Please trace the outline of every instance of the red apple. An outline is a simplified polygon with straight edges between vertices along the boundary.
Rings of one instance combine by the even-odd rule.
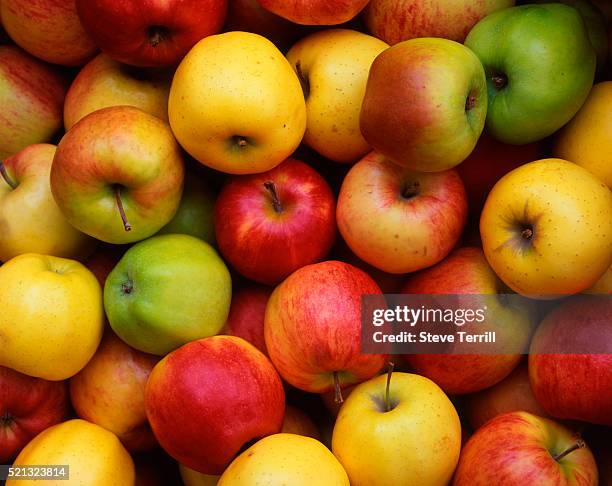
[[[378,354],[362,354],[360,347],[361,337],[361,296],[369,294],[381,294],[380,288],[366,273],[346,263],[335,261],[327,261],[304,267],[296,271],[274,290],[271,296],[266,310],[264,331],[266,344],[271,360],[283,378],[292,385],[307,392],[322,393],[335,388],[337,401],[341,401],[340,387],[364,381],[376,375],[386,362],[386,356]]]
[[[144,67],[156,67],[176,65],[197,42],[206,36],[220,32],[223,26],[227,10],[227,0],[168,0],[160,2],[156,0],[76,0],[77,12],[86,30],[105,53],[121,62]]]
[[[148,377],[159,358],[131,348],[121,340],[112,331],[107,330],[99,348],[86,366],[70,380],[70,393],[73,406],[79,417],[108,429],[115,434],[129,451],[141,451],[153,448],[157,444],[147,420],[144,405],[144,391]]]
[[[236,336],[245,340],[252,344],[263,353],[267,356],[264,334],[264,321],[266,306],[272,290],[266,287],[257,285],[249,285],[238,290],[233,293],[229,313],[224,330],[224,334]]]
[[[0,46],[0,105],[2,109],[0,113],[0,161],[30,145],[49,141],[62,127],[62,111],[67,88],[67,82],[57,69],[32,57],[24,51],[14,46]]]
[[[340,232],[352,251],[362,260],[383,271],[396,274],[411,272],[431,266],[443,259],[453,249],[461,234],[467,217],[467,201],[462,181],[455,170],[432,173],[417,172],[394,164],[377,152],[372,152],[352,167],[342,184],[339,197],[336,216]]]
[[[447,346],[444,350],[446,354],[415,354],[404,357],[417,373],[429,378],[439,385],[445,392],[452,394],[465,394],[485,389],[504,379],[520,362],[523,350],[527,349],[532,330],[533,319],[529,307],[525,303],[505,299],[503,295],[494,295],[505,292],[505,288],[500,280],[489,266],[481,249],[472,247],[465,247],[456,250],[444,260],[432,268],[422,271],[409,278],[401,292],[405,294],[417,294],[458,295],[451,303],[459,309],[472,309],[478,305],[486,309],[484,321],[475,324],[478,333],[492,331],[496,333],[496,344],[477,344],[456,342]],[[494,354],[495,346],[499,345],[503,346],[510,343],[516,352],[512,354]],[[467,330],[459,327],[460,332]]]
[[[96,276],[102,288],[104,288],[106,279],[121,258],[125,250],[126,247],[106,245],[98,248],[84,263],[87,268]]]
[[[364,12],[365,21],[368,28],[371,33],[392,45],[405,40],[420,37],[440,37],[450,39],[462,43],[470,30],[479,20],[494,11],[515,5],[513,0],[371,0]]]
[[[88,61],[96,53],[97,48],[94,42],[84,30],[77,14],[74,0],[1,0],[0,5],[0,10],[6,31],[17,44],[34,56],[50,63],[72,66],[79,66]]]
[[[318,428],[308,414],[296,407],[287,404],[285,411],[281,432],[282,433],[288,433],[310,437],[320,441],[321,436]]]
[[[578,296],[563,303],[547,315],[538,328],[532,340],[529,358],[529,372],[531,384],[536,398],[545,410],[554,417],[565,419],[574,419],[604,425],[612,425],[612,300],[603,296]]]
[[[453,486],[481,486],[502,485],[506,486],[543,485],[562,485],[597,486],[598,482],[597,466],[591,452],[581,439],[565,427],[553,421],[524,412],[511,412],[494,418],[478,430],[468,441],[462,451],[453,482]]]
[[[330,250],[335,238],[335,223],[334,219],[335,201],[330,187],[316,171],[303,162],[292,159],[288,159],[276,167],[265,173],[230,177],[218,197],[215,208],[215,230],[219,250],[227,261],[240,273],[250,279],[269,285],[276,284],[301,267],[322,260]]]
[[[236,455],[248,442],[281,431],[285,406],[283,386],[276,371],[268,359],[252,345],[240,338],[229,336],[214,336],[191,342],[172,352],[156,365],[150,377],[146,391],[146,408],[150,423],[161,446],[175,459],[189,468],[205,474],[221,474]]]
[[[542,143],[534,143],[523,145],[511,145],[502,143],[487,135],[483,134],[478,141],[474,150],[461,164],[457,166],[457,170],[464,183],[468,198],[469,213],[475,221],[479,220],[481,212],[489,192],[498,180],[507,173],[521,165],[532,161],[541,159],[544,155],[544,148]]]
[[[68,417],[69,409],[68,389],[64,381],[54,382],[28,376],[5,367],[0,367],[0,464],[10,463],[30,440],[47,428],[63,421]]]
[[[369,0],[258,0],[261,6],[275,14],[298,24],[309,25],[336,25],[349,21],[354,17],[365,7]]]
[[[509,412],[524,411],[540,416],[546,417],[548,416],[536,399],[530,386],[527,363],[521,363],[513,372],[500,382],[489,388],[466,396],[464,402],[464,412],[472,428],[477,429],[496,416]]]

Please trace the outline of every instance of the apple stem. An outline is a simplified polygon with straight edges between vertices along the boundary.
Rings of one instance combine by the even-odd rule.
[[[392,409],[390,401],[390,384],[392,375],[394,368],[394,363],[391,361],[388,362],[387,379],[386,383],[385,402],[385,411],[388,412]]]
[[[532,238],[533,234],[533,230],[530,228],[526,228],[522,230],[521,234],[522,238],[526,239],[528,240]]]
[[[500,90],[504,88],[508,83],[508,80],[506,76],[502,74],[496,74],[491,77],[491,81],[495,89]]]
[[[342,391],[341,388],[338,373],[339,372],[335,371],[333,372],[334,390],[334,403],[339,404],[343,403]]]
[[[161,26],[151,26],[148,31],[149,42],[152,47],[156,47],[166,39],[167,35],[167,29]]]
[[[277,193],[275,183],[271,181],[264,182],[264,187],[270,192],[274,209],[276,213],[281,213],[283,209],[282,205]]]
[[[0,174],[5,181],[12,189],[16,189],[17,185],[10,177],[7,172],[3,161],[0,161]]]
[[[128,232],[132,230],[132,225],[128,222],[124,208],[121,198],[121,187],[117,184],[114,189],[116,202],[119,211],[124,227],[125,231]]]
[[[572,452],[578,449],[583,448],[587,445],[585,443],[582,439],[578,439],[575,443],[564,451],[558,454],[553,456],[553,460],[559,461]]]

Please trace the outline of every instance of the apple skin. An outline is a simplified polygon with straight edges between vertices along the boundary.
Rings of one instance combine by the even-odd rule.
[[[49,180],[49,176],[56,147],[50,144],[35,144],[29,146],[2,162],[5,171],[12,183],[18,185],[14,189],[0,176],[0,227],[2,231],[0,242],[0,261],[7,261],[15,256],[25,253],[36,253],[71,258],[83,258],[91,254],[95,246],[95,240],[85,235],[70,225],[59,209],[52,196]]]
[[[524,412],[512,412],[496,417],[476,431],[463,448],[453,482],[453,486],[489,486],[493,484],[502,484],[508,486],[522,486],[528,483],[540,485],[566,485],[597,486],[598,482],[597,466],[590,450],[586,446],[570,453],[557,462],[553,456],[561,453],[576,443],[577,437],[572,431],[553,421]]]
[[[371,0],[364,11],[364,19],[368,29],[372,34],[392,45],[408,39],[424,37],[436,37],[449,39],[462,43],[470,30],[480,19],[497,10],[513,6],[514,0],[402,0]]]
[[[551,416],[563,419],[574,419],[602,425],[612,426],[612,349],[612,301],[604,296],[578,296],[563,303],[547,315],[538,328],[532,340],[529,358],[529,370],[530,380],[536,399]],[[598,351],[587,354],[594,346],[598,346]]]
[[[156,442],[147,420],[144,403],[144,392],[147,380],[153,368],[159,359],[157,356],[149,355],[131,348],[117,337],[112,331],[107,330],[97,351],[85,367],[80,372],[70,379],[70,395],[72,404],[78,417],[101,426],[115,433],[129,452],[149,450],[155,446]]]
[[[45,64],[17,47],[0,45],[0,81],[2,85],[0,92],[0,104],[3,108],[0,114],[0,160],[15,154],[27,146],[37,143],[48,142],[62,127],[62,111],[67,88],[66,80],[55,67]]]
[[[334,196],[327,182],[313,169],[303,162],[293,159],[288,159],[268,172],[244,176],[236,176],[229,178],[218,196],[215,207],[215,231],[219,249],[224,258],[241,274],[254,281],[269,285],[277,284],[296,270],[306,265],[320,261],[328,254],[334,242],[336,233]],[[275,203],[272,190],[266,187],[267,182],[273,182],[280,206]]]
[[[273,13],[291,21],[297,24],[308,25],[336,25],[344,23],[352,19],[366,6],[369,0],[334,0],[330,1],[326,0],[258,0],[261,6]]]
[[[389,47],[386,43],[374,37],[356,31],[345,29],[332,29],[314,33],[302,39],[289,50],[287,58],[294,68],[302,83],[305,92],[307,115],[307,126],[303,142],[328,159],[343,163],[353,163],[368,153],[371,149],[361,133],[359,125],[360,110],[364,95],[369,71],[372,63],[379,54]]]
[[[364,261],[385,272],[396,274],[408,273],[434,265],[448,255],[459,239],[467,218],[467,199],[463,183],[455,170],[433,173],[422,173],[398,166],[379,153],[372,152],[352,167],[342,183],[336,211],[336,217],[339,231],[353,252]]]
[[[67,131],[77,122],[88,114],[100,109],[112,106],[128,105],[136,107],[167,122],[168,118],[167,104],[172,75],[171,71],[165,70],[148,70],[135,68],[119,63],[103,53],[97,56],[84,66],[73,81],[67,93],[64,105],[64,126]]]
[[[511,374],[495,385],[486,389],[466,396],[463,402],[465,415],[469,423],[475,431],[491,419],[499,415],[510,412],[523,411],[542,417],[548,418],[549,416],[535,398],[530,384],[527,363],[525,362],[517,366]]]
[[[11,462],[28,442],[45,429],[63,421],[68,417],[70,405],[69,400],[67,382],[63,381],[50,381],[25,375],[6,367],[0,367],[0,463],[7,464]]]
[[[587,98],[593,82],[596,64],[595,52],[589,40],[584,21],[576,9],[556,3],[542,5],[524,5],[495,12],[481,20],[470,32],[464,43],[476,54],[484,66],[487,78],[488,92],[488,108],[486,126],[489,133],[501,142],[520,145],[540,140],[552,134],[568,122],[576,113]]]
[[[247,341],[256,347],[260,351],[267,356],[268,355],[265,343],[264,328],[265,311],[272,289],[263,286],[255,285],[250,285],[239,289],[233,293],[228,317],[224,329],[223,333],[239,337]]]
[[[473,247],[464,247],[456,250],[437,265],[409,277],[401,292],[405,294],[418,294],[457,295],[455,302],[458,307],[468,308],[481,301],[487,307],[486,320],[478,325],[478,331],[496,331],[498,342],[503,343],[513,342],[516,349],[528,347],[534,320],[533,312],[528,306],[515,303],[510,304],[499,298],[493,297],[496,293],[508,293],[504,285],[489,266],[481,249]],[[522,354],[460,354],[469,351],[470,344],[457,343],[448,347],[448,354],[419,354],[404,356],[408,363],[416,372],[432,380],[448,394],[464,394],[479,391],[494,385],[504,379],[519,364]],[[486,294],[492,296],[485,301],[479,299],[475,300],[471,294]],[[483,347],[477,344],[472,346],[476,352]]]
[[[592,286],[610,266],[612,258],[612,220],[609,216],[612,211],[612,194],[606,186],[585,169],[573,163],[559,159],[544,159],[523,165],[507,174],[496,184],[489,194],[480,219],[480,231],[485,254],[490,265],[507,286],[521,294],[536,298],[551,299],[557,296],[580,292]]]
[[[51,189],[56,202],[69,222],[78,229],[102,241],[117,244],[136,242],[154,234],[172,219],[179,205],[183,186],[184,169],[182,155],[169,127],[165,122],[134,107],[119,106],[104,108],[88,115],[77,123],[60,141],[51,170]],[[127,219],[133,228],[126,232],[118,209],[115,192],[118,187]]]
[[[171,235],[159,235],[141,242],[131,247],[107,278],[104,289],[104,307],[110,324],[117,335],[129,345],[146,353],[164,355],[188,342],[217,334],[222,328],[227,319],[231,298],[231,277],[225,264],[214,249],[203,241],[188,235],[175,234]]]
[[[386,361],[386,355],[362,354],[360,349],[361,335],[361,295],[382,294],[375,282],[364,272],[348,264],[336,260],[305,266],[296,271],[274,290],[267,305],[264,328],[266,345],[270,358],[283,378],[297,388],[314,393],[323,393],[334,388],[334,374],[341,386],[347,386],[370,378],[378,373]]]
[[[288,433],[310,437],[317,440],[320,440],[320,433],[318,428],[310,417],[300,409],[290,405],[286,405],[285,412],[281,432],[282,433]]]
[[[356,387],[341,408],[333,430],[332,451],[346,469],[352,486],[380,485],[433,486],[448,484],[458,461],[461,445],[461,424],[453,404],[437,385],[427,378],[414,374],[393,372],[390,381],[390,400],[394,407],[389,411],[384,410],[384,401],[387,376],[380,376],[361,384]]]
[[[360,116],[360,128],[365,139],[372,147],[399,165],[418,171],[433,172],[449,169],[459,164],[472,152],[483,129],[487,110],[487,90],[484,70],[478,58],[463,45],[446,39],[425,38],[405,41],[386,50],[375,59],[370,70]]]
[[[227,32],[202,39],[185,57],[174,75],[169,98],[169,121],[175,136],[184,149],[199,162],[216,170],[233,174],[248,174],[264,172],[278,165],[293,153],[301,142],[306,126],[306,110],[304,97],[299,80],[288,61],[272,42],[257,34],[242,32]]]
[[[227,0],[174,0],[160,2],[156,0],[76,0],[77,11],[83,25],[102,51],[120,62],[142,67],[160,67],[176,65],[201,38],[221,32],[227,11]]]
[[[91,256],[84,261],[84,265],[92,272],[97,279],[102,289],[103,289],[108,276],[120,260],[126,249],[125,247],[110,245],[101,245]]]
[[[587,294],[612,294],[612,265],[600,278],[597,282],[583,292]]]
[[[79,66],[86,63],[97,52],[97,46],[84,29],[77,14],[74,0],[42,0],[38,1],[24,0],[1,0],[0,5],[0,11],[4,28],[13,40],[21,47],[34,56],[49,63],[71,66]]]
[[[240,338],[229,336],[215,336],[188,343],[168,355],[157,364],[150,376],[145,393],[146,412],[153,430],[161,446],[175,459],[189,468],[205,474],[221,474],[241,448],[250,441],[279,432],[282,425],[285,406],[284,392],[281,380],[269,360],[252,345]]]

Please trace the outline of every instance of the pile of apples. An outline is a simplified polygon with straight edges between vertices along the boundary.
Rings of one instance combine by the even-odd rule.
[[[611,485],[612,476],[612,85],[611,4],[604,0],[561,0],[557,2],[493,0],[0,0],[0,464],[12,464],[14,476],[23,466],[70,466],[62,485],[382,486]],[[451,294],[464,303],[478,295],[493,296],[481,328],[529,350],[529,354],[466,354],[450,346],[446,354],[388,355],[362,352],[362,295]],[[510,305],[504,294],[527,296],[520,305]],[[15,476],[6,485],[31,484]]]

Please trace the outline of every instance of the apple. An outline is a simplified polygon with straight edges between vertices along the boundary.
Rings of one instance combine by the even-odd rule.
[[[536,399],[549,414],[560,419],[574,419],[604,425],[612,426],[612,329],[612,301],[605,296],[578,296],[561,304],[547,315],[538,328],[532,340],[529,358],[529,370],[530,380]]]
[[[540,5],[524,5],[495,12],[478,22],[466,38],[465,43],[478,57],[485,68],[488,90],[488,108],[486,124],[489,133],[501,142],[521,145],[539,140],[552,134],[564,125],[574,116],[586,99],[593,83],[596,61],[595,52],[589,40],[584,22],[576,9],[557,3]]]
[[[612,110],[612,81],[606,81],[594,85],[586,101],[573,119],[556,134],[556,141],[553,151],[555,156],[575,163],[591,172],[610,188],[612,188],[612,139],[609,135],[612,128],[612,118],[610,114]]]
[[[525,485],[527,479],[529,483],[540,485],[551,484],[578,484],[586,486],[596,486],[598,477],[597,468],[592,453],[581,439],[577,438],[574,433],[556,422],[524,412],[510,412],[496,417],[476,431],[463,448],[453,482],[453,486],[488,486],[492,484],[503,484],[509,486]]]
[[[191,342],[170,353],[157,364],[150,376],[145,393],[146,412],[153,430],[161,446],[174,458],[182,464],[201,473],[212,475],[221,474],[244,445],[251,441],[280,431],[285,407],[283,386],[276,371],[268,359],[252,345],[240,338],[229,336],[215,336]]]
[[[129,249],[107,278],[104,289],[104,305],[110,325],[120,338],[135,349],[151,354],[164,355],[188,342],[217,334],[224,325],[228,315],[231,297],[231,279],[228,269],[215,250],[205,242],[189,235],[174,234],[156,236],[136,244]]]
[[[310,417],[300,409],[290,405],[286,405],[285,412],[281,432],[305,436],[320,440],[320,433],[318,428]]]
[[[64,126],[67,131],[77,122],[85,116],[100,109],[112,106],[128,105],[136,107],[167,122],[168,118],[167,103],[172,75],[171,71],[159,69],[140,69],[119,63],[107,55],[102,53],[97,56],[84,66],[73,81],[67,93],[64,105]]]
[[[144,67],[174,66],[179,63],[188,51],[202,38],[221,31],[227,11],[227,0],[172,0],[163,2],[136,0],[76,0],[76,9],[85,28],[103,52],[123,63]]]
[[[583,292],[589,294],[612,294],[612,265],[594,284]]]
[[[521,294],[538,298],[553,298],[558,295],[571,294],[583,291],[593,285],[610,266],[612,262],[612,195],[609,189],[586,170],[570,162],[559,159],[544,159],[523,165],[504,176],[490,192],[481,215],[480,230],[484,251],[489,264],[506,285]]]
[[[169,99],[169,121],[175,136],[186,151],[201,163],[219,171],[235,174],[259,173],[272,169],[293,153],[300,143],[306,127],[306,107],[299,79],[282,53],[268,40],[256,34],[241,32],[228,32],[201,40],[182,61],[174,76]]]
[[[35,144],[27,147],[8,159],[0,162],[0,226],[2,233],[0,240],[0,261],[7,261],[13,257],[25,253],[38,253],[63,257],[82,258],[90,254],[95,246],[94,240],[77,230],[68,223],[55,202],[51,193],[49,178],[52,163],[56,150],[55,145],[45,144]]]
[[[105,108],[92,113],[81,120],[64,136],[59,144],[51,170],[51,187],[54,198],[64,215],[72,225],[83,232],[100,240],[116,244],[136,242],[153,235],[173,218],[179,205],[183,184],[184,168],[180,150],[167,124],[161,120],[134,107],[118,106]]]
[[[62,127],[62,109],[67,88],[66,80],[57,69],[36,59],[17,47],[0,45],[0,82],[3,87],[0,93],[0,105],[4,114],[0,121],[0,160],[15,154],[29,145],[49,141]]]
[[[301,81],[306,101],[307,121],[304,143],[328,159],[338,162],[353,163],[372,150],[361,134],[359,124],[360,110],[364,95],[370,67],[375,58],[390,46],[376,38],[356,31],[345,29],[333,29],[314,33],[301,40],[288,51],[287,57]]]
[[[97,351],[85,367],[70,380],[70,395],[72,404],[78,417],[101,426],[114,433],[129,451],[140,451],[154,448],[156,442],[147,420],[144,403],[144,391],[148,377],[159,358],[133,349],[128,346],[109,330],[105,334]]]
[[[395,372],[369,380],[356,387],[341,408],[333,430],[332,451],[346,469],[352,486],[401,484],[407,486],[440,485],[448,484],[458,461],[461,444],[461,427],[459,418],[453,404],[437,385],[425,377],[407,373]]]
[[[101,340],[104,326],[104,316],[101,289],[94,275],[77,261],[45,255],[27,253],[13,258],[0,267],[0,336],[2,340],[2,352],[0,356],[0,366],[5,366],[30,376],[59,381],[69,378],[82,369],[93,355]]]
[[[404,41],[386,50],[376,58],[370,70],[360,116],[360,128],[365,139],[373,148],[399,165],[414,170],[425,172],[434,172],[449,169],[461,163],[473,150],[484,126],[487,109],[487,94],[484,70],[477,57],[463,45],[445,39],[426,38]]]
[[[101,287],[103,289],[108,276],[122,257],[125,251],[124,247],[112,245],[100,245],[97,249],[91,256],[84,261],[84,265],[92,272],[97,279]]]
[[[184,486],[216,486],[220,477],[219,475],[208,475],[200,473],[181,464],[179,464],[179,468],[181,479],[183,482]],[[147,484],[142,486],[148,486]]]
[[[445,38],[462,43],[470,30],[480,19],[497,10],[513,6],[515,0],[488,0],[476,2],[469,0],[371,0],[364,11],[364,18],[368,29],[371,33],[392,45],[412,38],[429,37]]]
[[[511,374],[495,385],[486,389],[466,396],[463,401],[465,415],[469,423],[474,430],[479,428],[494,417],[508,412],[523,411],[542,417],[549,417],[535,397],[530,384],[527,364],[525,362],[517,366]]]
[[[6,464],[12,461],[28,442],[45,429],[63,421],[69,416],[69,404],[68,389],[65,381],[53,382],[28,376],[8,368],[0,366],[0,463]]]
[[[244,176],[236,176],[229,178],[218,196],[215,206],[215,232],[219,249],[224,258],[241,274],[250,279],[268,285],[277,284],[294,271],[306,265],[320,261],[328,254],[334,242],[336,230],[334,218],[335,204],[333,193],[324,179],[313,169],[303,162],[293,159],[288,159],[268,172]]]
[[[353,252],[364,261],[385,272],[396,274],[411,272],[428,267],[442,260],[452,249],[459,239],[467,217],[467,200],[463,183],[455,170],[432,173],[417,172],[394,164],[379,152],[372,152],[352,167],[342,183],[338,200],[336,215],[339,231]]]
[[[472,309],[479,307],[486,309],[483,321],[476,324],[478,330],[466,329],[471,334],[495,331],[496,342],[488,344],[455,342],[446,346],[443,354],[415,354],[404,357],[414,371],[432,380],[448,394],[462,394],[475,392],[492,386],[504,379],[520,362],[523,351],[528,348],[533,326],[534,313],[527,302],[509,299],[504,295],[495,295],[508,293],[501,281],[489,266],[481,249],[473,247],[464,247],[456,250],[440,263],[409,277],[401,292],[405,294],[453,295],[452,308],[461,309]],[[511,349],[511,353],[494,354],[495,349]],[[425,305],[431,305],[429,300],[425,300]]]
[[[36,57],[50,63],[72,66],[79,66],[86,63],[97,52],[97,46],[85,31],[78,17],[74,0],[42,0],[38,1],[24,0],[1,0],[0,5],[0,11],[4,28],[11,38],[21,47]]]
[[[544,155],[545,151],[542,143],[536,142],[520,146],[501,143],[484,132],[474,150],[461,164],[457,166],[457,170],[464,184],[468,196],[469,219],[478,221],[488,193],[499,179],[512,170],[528,162],[541,159]]]
[[[273,13],[298,24],[307,25],[335,25],[344,23],[355,17],[367,4],[368,0],[268,0],[258,0],[261,6]]]
[[[206,178],[205,178],[193,172],[185,174],[184,188],[179,206],[174,216],[157,234],[185,234],[193,236],[205,241],[213,246],[216,242],[214,224],[214,211],[215,195]]]
[[[134,464],[130,455],[114,434],[99,426],[80,419],[73,419],[50,427],[35,437],[21,452],[13,464],[22,468],[26,471],[30,468],[45,466],[58,467],[54,472],[59,477],[50,484],[75,484],[91,486],[134,486],[135,476]],[[6,486],[19,486],[23,484],[23,477],[16,476],[6,481]],[[42,478],[42,472],[38,472],[36,478]],[[39,482],[35,478],[26,482]],[[34,474],[41,470],[31,469]]]
[[[258,285],[249,285],[239,289],[233,293],[228,317],[224,329],[224,334],[240,337],[253,345],[260,351],[267,356],[264,333],[264,321],[266,308],[272,289]]]
[[[360,349],[361,333],[361,296],[371,294],[381,294],[380,289],[368,275],[355,267],[339,261],[327,261],[306,266],[294,272],[274,290],[267,304],[264,328],[266,346],[270,357],[281,376],[290,384],[302,390],[314,393],[322,393],[335,388],[337,401],[342,401],[341,388],[368,379],[377,374],[384,364],[387,356],[376,354],[363,354]]]

